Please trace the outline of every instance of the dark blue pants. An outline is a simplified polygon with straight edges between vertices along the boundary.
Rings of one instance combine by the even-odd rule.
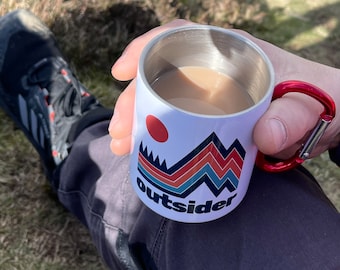
[[[108,121],[97,124],[83,131],[75,142],[70,155],[60,169],[55,183],[60,201],[88,227],[98,251],[111,269],[211,270],[226,269],[266,269],[301,270],[340,269],[340,215],[324,194],[312,176],[302,168],[279,174],[271,174],[255,169],[246,197],[243,201],[232,213],[216,221],[200,224],[185,224],[165,219],[143,206],[133,191],[129,181],[128,167],[129,157],[117,157],[111,153],[109,147],[110,139],[107,133]]]

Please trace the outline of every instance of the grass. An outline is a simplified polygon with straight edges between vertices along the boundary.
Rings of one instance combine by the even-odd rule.
[[[110,67],[130,40],[153,27],[179,17],[226,27],[242,28],[279,46],[310,59],[334,66],[340,66],[340,54],[338,50],[340,31],[338,15],[340,11],[340,2],[333,0],[277,0],[273,1],[225,0],[184,0],[180,1],[160,0],[131,1],[107,0],[98,1],[94,0],[2,0],[0,7],[0,15],[17,8],[27,8],[39,16],[55,33],[60,45],[82,82],[107,106],[113,107],[116,98],[125,85],[115,81],[110,76]],[[86,229],[74,218],[60,206],[50,189],[42,172],[38,156],[21,133],[1,110],[0,112],[0,269],[12,270],[21,269],[106,269],[98,256]],[[329,160],[326,153],[320,157],[309,161],[305,164],[317,178],[331,200],[340,210],[340,172]]]

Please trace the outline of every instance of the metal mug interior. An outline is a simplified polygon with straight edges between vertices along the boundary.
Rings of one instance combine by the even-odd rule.
[[[254,43],[240,35],[230,30],[212,26],[201,26],[193,25],[170,30],[158,36],[148,44],[141,56],[141,61],[142,65],[140,71],[141,75],[146,82],[150,85],[165,72],[185,66],[199,66],[208,68],[225,74],[235,80],[243,89],[247,91],[255,104],[260,102],[274,85],[274,79],[273,70],[270,61],[260,48]]]

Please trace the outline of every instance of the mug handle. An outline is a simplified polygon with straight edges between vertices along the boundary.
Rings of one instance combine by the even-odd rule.
[[[289,80],[280,83],[275,87],[272,100],[282,97],[285,94],[291,92],[297,92],[305,94],[312,97],[320,102],[324,107],[324,111],[320,114],[320,118],[318,123],[315,127],[306,141],[302,146],[295,154],[294,156],[286,160],[274,161],[269,161],[263,153],[258,152],[256,159],[256,165],[263,170],[270,172],[281,172],[293,168],[302,163],[307,159],[314,148],[335,116],[336,110],[335,104],[332,98],[325,92],[321,89],[313,85],[306,82],[293,80]]]

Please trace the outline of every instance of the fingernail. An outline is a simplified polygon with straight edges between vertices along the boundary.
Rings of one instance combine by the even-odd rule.
[[[118,111],[114,111],[114,113],[110,121],[109,126],[108,128],[109,132],[113,129],[115,125],[119,120],[119,115]]]
[[[126,56],[126,55],[124,52],[115,62],[112,66],[111,69],[111,73],[114,78],[115,76],[115,72],[117,67],[121,65],[123,63]]]
[[[124,51],[121,55],[117,60],[114,65],[120,64],[120,63],[124,62],[124,61],[126,57],[127,53]]]
[[[272,132],[273,140],[275,144],[277,151],[279,151],[283,149],[287,140],[287,131],[284,125],[280,120],[273,118],[268,121],[268,123],[270,126]]]

